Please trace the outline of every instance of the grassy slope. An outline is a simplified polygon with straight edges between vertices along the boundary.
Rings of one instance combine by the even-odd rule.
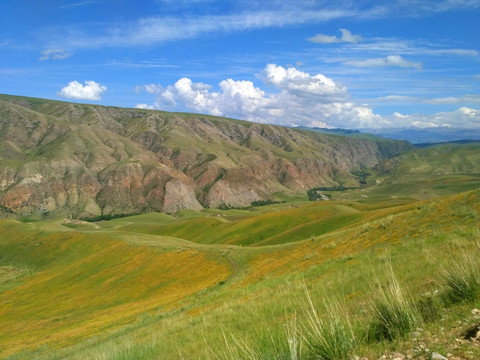
[[[461,192],[477,188],[480,184],[480,143],[472,143],[465,145],[441,145],[410,152],[388,161],[384,168],[379,168],[376,179],[383,184],[381,191],[377,194],[381,196],[397,191],[398,196],[408,196],[410,191],[414,198],[421,199],[445,195],[454,192]]]
[[[436,145],[425,149],[419,149],[405,153],[386,161],[375,168],[367,178],[368,186],[364,189],[341,192],[325,192],[337,200],[353,200],[376,203],[382,201],[408,202],[436,198],[441,196],[473,190],[480,187],[480,143],[470,143],[465,145],[459,144]]]
[[[177,243],[174,251],[168,242],[157,239],[161,247],[132,246],[109,235],[68,232],[47,232],[32,230],[25,224],[21,225],[13,222],[3,222],[1,226],[2,240],[0,244],[1,263],[5,266],[15,266],[19,269],[30,269],[30,273],[25,276],[21,284],[0,293],[0,315],[3,329],[9,329],[8,334],[4,333],[0,336],[1,356],[9,355],[23,349],[41,345],[64,346],[90,335],[129,323],[142,313],[170,305],[194,293],[206,289],[226,280],[231,272],[228,262],[220,255],[215,252],[192,248],[188,249],[179,248]]]
[[[221,213],[217,212],[203,217],[190,217],[163,221],[165,216],[159,215],[159,220],[148,224],[136,222],[119,227],[118,230],[178,237],[199,243],[218,244],[232,244],[245,246],[250,245],[267,245],[280,244],[304,239],[313,236],[317,236],[360,220],[363,215],[351,204],[318,202],[320,203],[302,203],[270,206],[266,209],[258,208],[251,211],[237,211],[233,215],[228,212]]]
[[[381,279],[383,260],[389,258],[403,283],[408,285],[408,290],[417,295],[438,288],[437,266],[433,260],[426,260],[419,252],[428,254],[428,258],[444,261],[464,249],[471,250],[475,245],[470,239],[478,230],[479,192],[456,195],[440,200],[372,210],[373,206],[350,204],[361,216],[361,222],[301,242],[268,247],[242,248],[229,245],[203,245],[152,235],[124,232],[118,228],[73,231],[57,223],[35,223],[23,224],[10,221],[1,223],[0,260],[4,273],[26,269],[23,277],[15,276],[15,283],[3,288],[0,294],[0,327],[10,331],[0,333],[0,357],[17,354],[16,358],[87,358],[178,358],[180,352],[185,358],[208,358],[208,351],[218,354],[226,348],[221,329],[229,336],[240,337],[260,348],[271,338],[280,339],[285,335],[283,325],[298,308],[301,301],[301,284],[306,283],[321,308],[322,291],[326,291],[345,300],[354,315],[369,304],[373,273]],[[157,215],[150,214],[115,221],[147,223],[159,219]],[[339,204],[326,203],[295,207],[306,216],[312,208]],[[277,214],[263,209],[266,213],[258,215],[265,222],[277,223]],[[197,213],[181,221],[206,220],[205,214]],[[168,216],[162,216],[165,223],[178,221]],[[374,347],[363,351],[367,353],[381,350]],[[243,219],[248,222],[256,219],[251,216]]]

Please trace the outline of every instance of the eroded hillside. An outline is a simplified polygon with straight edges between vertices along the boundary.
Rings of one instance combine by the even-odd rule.
[[[209,116],[96,106],[7,96],[0,97],[0,206],[3,213],[86,217],[107,214],[141,213],[147,211],[174,212],[183,209],[199,209],[203,207],[234,206],[245,206],[256,200],[271,198],[273,194],[299,194],[314,186],[358,185],[357,179],[349,171],[365,167],[370,167],[410,147],[407,143],[390,141],[386,144],[367,140],[333,136],[275,126]]]

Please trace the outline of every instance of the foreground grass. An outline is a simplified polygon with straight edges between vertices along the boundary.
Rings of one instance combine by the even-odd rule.
[[[391,341],[399,338],[403,338],[416,329],[420,322],[420,315],[412,302],[402,289],[390,264],[389,262],[386,270],[388,283],[384,288],[379,282],[377,290],[372,291],[376,298],[373,305],[373,310],[368,331],[368,340],[379,341],[384,340]]]
[[[424,349],[462,356],[469,351],[479,356],[478,348],[468,342],[459,346],[452,339],[474,320],[470,312],[473,307],[480,307],[479,299],[440,307],[438,320],[424,323],[416,340],[410,338],[410,332],[418,332],[414,323],[403,334],[368,340],[365,335],[374,316],[377,297],[371,288],[387,289],[392,282],[390,265],[402,294],[410,294],[411,300],[405,304],[407,310],[425,298],[424,294],[447,291],[439,270],[441,264],[460,263],[464,253],[479,254],[476,238],[480,205],[478,192],[450,196],[440,200],[392,208],[365,211],[359,223],[296,243],[266,247],[243,248],[226,245],[201,245],[159,236],[100,230],[58,232],[35,227],[39,224],[3,223],[0,256],[0,265],[34,269],[21,278],[21,283],[4,290],[0,295],[0,326],[0,344],[0,357],[52,359],[225,359],[229,358],[248,359],[307,359],[315,356],[314,338],[321,338],[323,329],[331,327],[333,338],[350,345],[347,354],[376,358],[388,350],[426,356]],[[333,315],[340,312],[349,325],[339,323]],[[311,301],[305,311],[305,286]],[[395,291],[385,293],[386,300],[395,298]],[[350,332],[355,340],[343,341]],[[327,297],[338,302],[334,307]]]

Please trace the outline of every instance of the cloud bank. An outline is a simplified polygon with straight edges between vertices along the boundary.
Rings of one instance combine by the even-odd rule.
[[[299,70],[294,67],[285,68],[274,64],[268,64],[258,76],[263,81],[265,88],[258,87],[251,81],[227,79],[218,83],[218,90],[214,90],[212,85],[194,81],[186,77],[179,79],[175,84],[164,87],[158,84],[143,85],[137,88],[157,97],[153,104],[137,104],[137,108],[179,111],[188,110],[194,112],[236,118],[258,122],[294,126],[300,125],[314,127],[365,128],[416,127],[422,128],[447,126],[462,128],[480,128],[480,110],[464,106],[452,112],[443,112],[427,115],[418,114],[406,115],[397,112],[390,116],[384,116],[374,113],[373,109],[366,105],[359,104],[352,100],[346,87],[321,73],[313,75]],[[423,99],[422,102],[434,104],[440,101],[456,104],[461,99],[445,99]],[[383,101],[400,101],[406,97],[393,96],[384,98]],[[469,95],[467,99],[477,98]]]
[[[67,86],[61,89],[57,94],[62,97],[69,99],[86,100],[97,101],[101,100],[101,96],[106,90],[107,92],[107,87],[100,84],[94,81],[85,81],[83,85],[75,80],[70,82]]]
[[[287,68],[273,64],[268,64],[259,76],[267,86],[273,87],[275,92],[268,94],[250,81],[227,79],[220,82],[218,91],[212,91],[212,85],[201,83],[194,83],[190,78],[181,78],[175,84],[165,87],[155,84],[146,85],[142,88],[148,93],[157,95],[153,105],[137,104],[138,108],[171,109],[186,108],[190,111],[237,118],[264,123],[284,124],[289,126],[300,125],[323,127],[380,127],[385,125],[385,121],[368,107],[355,105],[350,99],[347,89],[341,84],[321,74],[312,75],[301,71],[293,67]]]

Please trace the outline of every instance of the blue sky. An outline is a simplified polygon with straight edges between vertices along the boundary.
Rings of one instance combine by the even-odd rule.
[[[271,0],[163,0],[137,1],[115,0],[2,0],[0,19],[0,93],[119,106],[205,113],[274,124],[359,128],[398,127],[433,127],[444,126],[480,129],[480,0],[391,0],[387,1],[349,0],[326,1],[306,0],[287,1]]]

